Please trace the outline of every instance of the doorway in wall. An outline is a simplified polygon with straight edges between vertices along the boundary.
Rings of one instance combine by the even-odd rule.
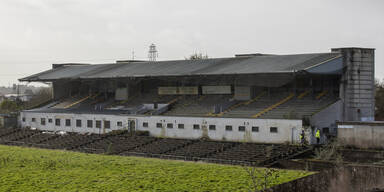
[[[136,131],[137,119],[129,118],[128,121],[128,127],[127,127],[129,132],[132,133],[134,133]]]

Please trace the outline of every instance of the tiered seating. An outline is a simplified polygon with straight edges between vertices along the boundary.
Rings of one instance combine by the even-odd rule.
[[[1,138],[1,137],[15,132],[19,130],[20,129],[15,129],[1,128],[0,131],[0,140]]]
[[[49,140],[54,139],[58,137],[59,137],[59,135],[51,133],[40,133],[33,135],[29,137],[25,137],[25,138],[19,140],[19,142],[21,142],[27,145],[32,146],[38,147],[40,144]]]
[[[239,102],[241,101],[234,102],[234,104],[222,112],[218,114],[210,114],[210,116],[216,116],[221,117],[225,114],[229,112],[242,106],[246,106],[257,101],[267,93],[264,91],[262,92],[254,98],[251,99],[247,101]]]
[[[129,152],[139,153],[150,154],[162,154],[176,149],[181,148],[194,142],[197,140],[174,139],[168,138],[164,139],[159,139],[147,145],[145,145],[141,147],[136,148],[124,154],[129,154]]]
[[[236,145],[238,143],[228,142],[208,141],[198,141],[200,142],[193,143],[184,147],[177,149],[173,151],[170,151],[164,154],[175,156],[184,157],[186,157],[205,158],[211,154],[220,152],[232,147]]]
[[[92,142],[86,145],[79,148],[78,150],[86,152],[97,153],[118,154],[122,152],[131,150],[135,148],[152,142],[156,140],[157,139],[153,137],[139,136],[117,135],[113,135],[97,141],[96,142]]]
[[[325,90],[323,91],[316,96],[316,99],[320,99],[326,95],[328,94],[328,90]]]
[[[83,99],[83,98],[79,96],[74,96],[76,97],[70,97],[65,99],[61,101],[57,104],[51,107],[52,108],[57,109],[61,109],[68,108],[68,106],[72,106],[72,104],[77,102],[82,99]]]
[[[295,95],[292,93],[289,94],[289,95],[276,103],[268,107],[254,115],[251,117],[258,118],[263,115],[267,113],[272,110],[273,110],[278,107],[292,99]]]
[[[214,154],[209,158],[221,159],[239,161],[248,161],[253,162],[258,161],[265,160],[266,156],[265,145],[260,144],[248,143],[244,143],[219,153]]]
[[[303,117],[312,115],[330,104],[334,103],[338,99],[334,96],[330,95],[325,95],[323,96],[319,99],[314,98],[314,95],[308,95],[298,99],[298,97],[294,98],[282,105],[262,115],[260,118],[271,119],[302,119]]]
[[[77,134],[73,133],[69,133],[67,134],[58,136],[55,139],[47,140],[41,143],[43,148],[56,149],[73,149],[85,144],[102,138],[102,136],[97,134],[85,135]]]
[[[290,93],[282,92],[281,93],[271,94],[270,95],[266,94],[262,95],[258,100],[247,105],[243,105],[228,112],[223,115],[223,117],[248,117],[248,118],[255,114],[256,114],[277,103],[290,95],[288,94]]]
[[[212,154],[209,158],[225,160],[241,162],[245,162],[265,164],[265,163],[274,161],[279,159],[293,154],[299,152],[297,151],[303,150],[301,146],[276,145],[272,145],[252,143],[243,143],[218,153]]]
[[[105,102],[105,98],[99,94],[92,94],[92,95],[84,97],[76,101],[71,104],[68,105],[64,108],[68,108],[82,110],[93,110],[95,109],[95,105],[100,104],[104,102]]]
[[[65,108],[70,108],[71,107],[79,104],[90,98],[92,96],[87,96],[85,97],[80,99],[64,107]]]
[[[134,97],[128,100],[124,105],[126,107],[130,108],[138,106],[142,104],[149,103],[167,103],[169,102],[177,96],[167,95],[159,95],[153,91],[149,93],[145,93]]]
[[[165,104],[169,103],[175,100],[178,97],[175,95],[158,95],[156,92],[152,91],[152,92],[134,96],[129,99],[125,101],[115,101],[109,105],[108,104],[107,109],[135,109],[140,106],[144,104],[152,104],[156,103]],[[150,114],[151,110],[148,110],[143,112],[146,113]]]
[[[120,132],[98,135],[96,134],[86,135],[70,133],[63,135],[51,133],[43,133],[37,130],[21,129],[6,130],[2,129],[0,132],[0,144],[15,145],[25,145],[44,148],[55,149],[64,149],[92,153],[118,154],[121,155],[134,155],[154,157],[191,160],[201,160],[218,163],[245,164],[255,164],[267,166],[274,165],[279,159],[290,158],[299,155],[312,149],[306,147],[289,145],[279,145],[248,143],[228,142],[197,140],[163,138],[158,138],[146,136],[133,136]]]
[[[37,131],[26,129],[18,129],[18,130],[9,134],[3,135],[5,136],[0,137],[0,144],[13,144],[17,145],[17,141],[31,136],[35,134],[36,134],[40,133]]]
[[[292,93],[286,92],[277,92],[269,94],[270,95],[266,94],[259,98],[255,101],[246,105],[244,104],[240,105],[237,107],[227,111],[221,116],[225,117],[249,117],[267,119],[302,119],[303,117],[312,115],[327,106],[337,101],[337,97],[330,94],[326,91],[324,91],[318,94],[311,94],[309,90],[305,90],[296,96]]]
[[[232,96],[228,95],[206,95],[202,96],[184,96],[183,98],[179,99],[177,103],[175,103],[171,110],[163,114],[165,115],[178,116],[176,115],[185,116],[207,116],[207,114],[209,114],[213,112],[214,108],[215,105],[219,105],[224,104],[228,102]]]
[[[275,145],[277,146],[270,147],[266,150],[268,155],[266,159],[262,161],[260,161],[257,163],[261,166],[265,166],[267,167],[272,165],[276,163],[280,160],[285,159],[293,158],[304,153],[304,152],[308,152],[308,150],[312,150],[312,148],[308,148],[307,146],[302,146],[284,145]]]
[[[88,99],[76,105],[71,107],[71,109],[84,110],[95,110],[95,103],[98,103],[96,102],[95,101],[95,100],[91,98]]]

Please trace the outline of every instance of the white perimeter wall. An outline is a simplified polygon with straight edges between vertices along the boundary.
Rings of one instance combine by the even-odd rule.
[[[272,143],[299,142],[298,134],[302,128],[302,120],[264,119],[225,118],[186,117],[158,116],[138,116],[116,115],[86,114],[41,113],[29,112],[21,112],[21,123],[22,127],[33,127],[41,130],[54,131],[61,131],[87,133],[105,133],[114,130],[128,129],[128,119],[136,120],[136,130],[149,131],[151,136],[177,138],[182,138],[195,139],[205,137],[215,140],[240,141],[255,142]],[[101,129],[95,127],[95,120],[110,121],[111,129],[105,129],[103,124]],[[87,128],[87,120],[93,120],[93,128]],[[270,127],[278,127],[278,133],[270,133]],[[61,119],[61,126],[55,126],[55,119]],[[65,119],[71,119],[71,126],[65,126]],[[82,120],[82,127],[76,127],[76,120]],[[232,125],[232,131],[226,131],[224,127],[228,125]],[[209,125],[216,125],[216,131],[209,130]],[[245,126],[246,131],[240,132],[238,126]],[[252,132],[252,127],[259,127],[259,132]],[[193,129],[194,124],[200,125],[200,130]],[[41,126],[41,118],[45,118],[46,124]],[[167,128],[167,123],[172,123],[174,128]],[[184,129],[179,129],[177,124],[184,124]],[[156,123],[161,123],[163,127],[157,128]],[[148,127],[143,127],[144,122],[148,123]],[[118,122],[122,122],[122,126],[118,126]],[[47,119],[52,119],[51,124]],[[35,118],[35,122],[32,122],[32,118]]]
[[[359,148],[371,148],[384,149],[384,122],[366,122],[368,123],[361,122],[355,123],[357,122],[340,122],[338,125],[338,133],[337,137],[341,144],[348,146],[353,146]]]

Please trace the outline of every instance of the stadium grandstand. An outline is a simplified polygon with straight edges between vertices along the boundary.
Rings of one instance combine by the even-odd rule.
[[[337,133],[337,121],[374,121],[374,49],[362,48],[337,48],[328,53],[281,55],[259,54],[244,54],[229,58],[218,58],[194,60],[152,61],[120,61],[110,64],[54,64],[51,69],[19,80],[27,82],[48,82],[52,84],[53,98],[49,104],[34,109],[22,111],[20,115],[21,128],[35,128],[41,131],[60,131],[91,134],[72,145],[69,139],[64,146],[62,137],[30,131],[23,133],[33,137],[16,139],[36,145],[47,143],[58,148],[68,146],[73,149],[97,153],[106,152],[109,143],[115,143],[110,153],[123,155],[138,154],[167,155],[185,158],[189,155],[198,158],[208,157],[222,159],[255,161],[268,144],[296,143],[301,141],[299,136],[303,129],[310,142],[315,129],[321,130],[322,134],[330,137]],[[114,130],[145,131],[152,137],[128,137],[120,135],[103,136]],[[303,149],[284,149],[282,151],[299,151]],[[10,136],[14,133],[3,133]],[[207,140],[196,140],[203,138]]]

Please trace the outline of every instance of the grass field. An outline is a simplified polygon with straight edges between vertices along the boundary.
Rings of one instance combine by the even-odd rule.
[[[232,166],[212,164],[153,159],[144,158],[100,155],[86,154],[66,151],[48,150],[28,148],[4,146],[0,145],[0,191],[21,191],[25,192],[32,191],[178,191],[250,191],[251,180],[244,168],[237,166]],[[307,172],[286,170],[278,170],[279,177],[273,184],[285,182],[311,174]]]

